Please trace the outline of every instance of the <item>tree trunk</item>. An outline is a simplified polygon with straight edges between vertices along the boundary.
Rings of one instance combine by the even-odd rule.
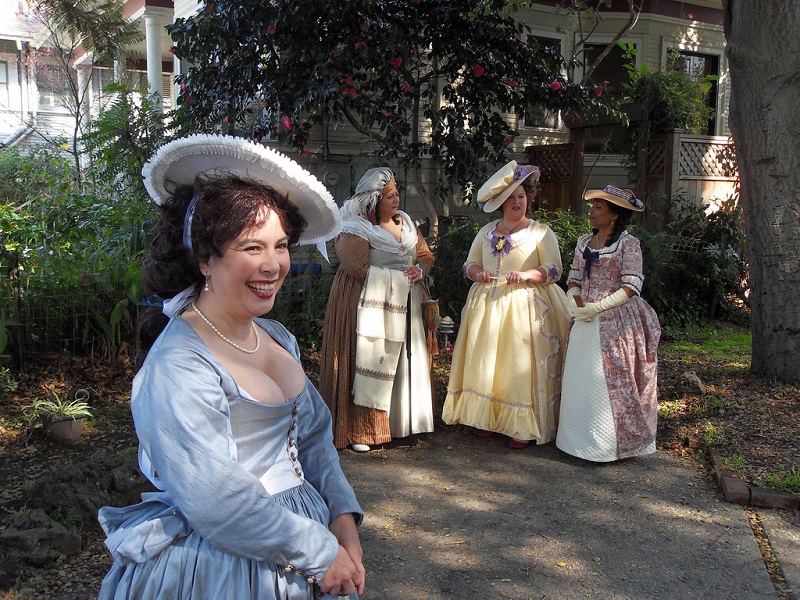
[[[745,218],[750,271],[753,343],[751,369],[757,375],[789,382],[800,380],[800,167],[800,23],[800,0],[724,0],[726,50],[731,76],[730,128],[734,137],[741,183],[741,195]]]

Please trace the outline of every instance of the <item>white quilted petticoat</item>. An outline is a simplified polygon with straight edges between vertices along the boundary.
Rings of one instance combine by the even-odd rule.
[[[618,459],[616,430],[603,366],[598,317],[589,322],[575,321],[571,330],[565,360],[564,373],[570,375],[563,378],[560,416],[556,444],[559,449],[573,456],[596,462],[610,462]]]

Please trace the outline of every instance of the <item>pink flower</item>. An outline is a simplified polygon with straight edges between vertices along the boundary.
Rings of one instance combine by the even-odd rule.
[[[302,158],[304,158],[308,156],[309,155],[309,151],[307,150],[303,150],[300,154],[299,156]]]
[[[357,91],[354,87],[350,86],[345,86],[341,91],[342,95],[354,97],[357,95]]]
[[[514,88],[517,84],[518,83],[514,80],[510,78],[506,78],[506,80],[505,81],[508,86]]]
[[[389,63],[395,68],[399,67],[402,63],[402,58],[399,56],[395,57],[393,57],[389,59]]]
[[[289,116],[284,116],[282,119],[282,125],[285,130],[290,131],[292,130],[292,122]]]
[[[182,93],[186,93],[187,89],[187,87],[185,83],[181,83],[180,88],[180,89]]]
[[[604,89],[603,85],[597,85],[595,89],[595,95],[598,97],[602,95]]]
[[[554,91],[558,91],[560,90],[562,86],[560,82],[558,81],[553,81],[550,85],[551,89]]]
[[[368,48],[368,47],[366,43],[362,41],[360,41],[355,43],[355,49],[360,50],[364,50],[365,52]]]
[[[276,31],[276,27],[274,25],[270,25],[267,30],[267,32],[270,36],[274,35]]]
[[[187,98],[188,104],[192,107],[195,103],[194,99],[190,94]]]
[[[387,117],[392,117],[393,115],[394,114],[390,111],[387,111],[386,114]]]
[[[407,83],[404,83],[402,86],[402,91],[404,94],[408,94],[410,87]]]
[[[473,74],[477,77],[479,77],[485,73],[485,68],[479,64],[474,66],[473,70]]]
[[[228,123],[228,117],[224,117],[222,120],[223,123]]]
[[[512,138],[508,137],[505,137],[502,141],[502,143],[503,145],[507,145],[511,143],[512,142]]]

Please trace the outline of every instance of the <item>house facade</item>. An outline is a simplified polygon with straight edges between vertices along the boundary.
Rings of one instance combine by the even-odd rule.
[[[728,112],[730,88],[722,20],[722,0],[695,0],[691,3],[668,0],[643,0],[641,15],[620,40],[635,46],[637,66],[647,65],[651,71],[662,70],[671,55],[678,56],[677,67],[695,75],[713,75],[717,78],[707,100],[715,113],[704,133],[721,141],[729,137]],[[14,16],[20,24],[9,33],[0,33],[0,79],[5,65],[5,90],[0,81],[0,143],[31,143],[36,136],[25,128],[27,123],[56,128],[58,119],[57,95],[37,83],[35,75],[26,66],[26,54],[44,42],[40,32],[35,31],[35,19],[23,12],[24,3],[5,0],[7,17]],[[125,18],[140,24],[146,40],[134,51],[142,58],[132,66],[151,90],[159,90],[167,108],[173,105],[177,92],[171,82],[183,66],[169,51],[172,43],[164,27],[178,18],[190,16],[204,6],[195,0],[127,0],[124,11]],[[582,62],[590,64],[626,25],[630,18],[627,0],[613,0],[611,7],[603,9],[603,16],[584,45],[580,43],[587,32],[581,29],[582,22],[558,8],[559,0],[538,0],[516,15],[531,27],[531,33],[540,43],[558,48],[564,56],[571,56],[580,49]],[[355,179],[375,161],[359,136],[346,126],[334,131],[316,130],[307,148],[310,152],[304,162],[329,188],[339,204],[346,199]],[[570,143],[573,135],[562,114],[533,108],[521,120],[510,114],[520,133],[513,143],[512,156],[520,162],[529,162],[529,148]],[[590,128],[584,132],[585,152],[581,155],[584,187],[601,186],[610,183],[628,187],[620,155],[599,152],[612,126]],[[626,76],[621,48],[614,48],[602,62],[592,76],[592,81],[607,82],[607,93],[619,94]],[[471,207],[461,206],[457,196],[436,206],[438,214],[448,215],[474,211]],[[96,67],[92,69],[93,92],[96,97],[104,82],[113,76],[113,68]],[[410,185],[404,185],[406,212],[419,216],[425,214]],[[423,178],[432,185],[437,181],[435,164],[430,164]],[[573,78],[579,82],[585,73],[577,71]],[[713,196],[715,187],[701,193]],[[699,202],[706,203],[710,198],[700,196]]]

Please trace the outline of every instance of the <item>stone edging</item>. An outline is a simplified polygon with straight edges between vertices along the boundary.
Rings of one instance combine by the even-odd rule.
[[[724,467],[724,463],[718,449],[708,445],[707,452],[714,471],[714,477],[728,502],[756,507],[775,508],[794,510],[800,509],[800,495],[789,492],[764,488],[748,483],[729,470]]]

